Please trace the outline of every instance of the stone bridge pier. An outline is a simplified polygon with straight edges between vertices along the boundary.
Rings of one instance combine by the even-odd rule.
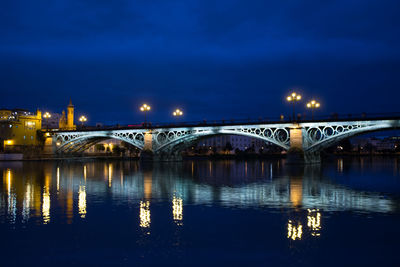
[[[287,152],[287,164],[317,164],[321,162],[320,152],[319,150],[315,151],[310,151],[307,149],[309,144],[307,137],[307,130],[299,125],[295,125],[291,127],[289,132],[290,136],[290,147]]]
[[[151,130],[150,130],[144,133],[144,143],[143,148],[140,153],[140,160],[143,161],[182,161],[183,159],[181,154],[181,150],[174,149],[174,150],[170,149],[168,150],[160,150],[157,144],[157,135]]]

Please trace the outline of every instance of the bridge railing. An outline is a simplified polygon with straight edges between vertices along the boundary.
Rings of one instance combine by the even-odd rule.
[[[160,128],[189,127],[212,126],[222,126],[237,125],[239,124],[244,125],[259,124],[290,123],[297,122],[301,123],[308,122],[322,122],[338,121],[361,120],[398,119],[400,120],[400,112],[384,113],[366,113],[344,114],[332,113],[328,115],[320,115],[312,117],[308,114],[303,114],[294,119],[290,116],[282,116],[284,115],[266,117],[250,118],[228,119],[193,121],[175,122],[153,122],[134,124],[120,124],[104,126],[77,126],[77,130],[86,130],[84,131],[123,129],[144,129]],[[58,129],[49,129],[53,131],[58,131]]]

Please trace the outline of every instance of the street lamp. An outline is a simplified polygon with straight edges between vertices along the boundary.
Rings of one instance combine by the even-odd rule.
[[[48,119],[51,118],[51,114],[49,112],[45,112],[45,115],[44,113],[43,118],[45,118],[46,122],[46,128],[48,131]]]
[[[178,117],[183,115],[183,113],[180,109],[176,109],[173,113],[173,116]]]
[[[144,112],[145,119],[144,123],[146,126],[147,121],[146,120],[146,113],[151,110],[151,109],[150,105],[144,104],[140,107],[140,111],[143,112]]]
[[[298,94],[294,92],[292,93],[290,94],[292,95],[287,96],[286,101],[287,99],[287,101],[292,103],[293,111],[293,120],[295,120],[295,102],[300,101],[301,99],[301,95]]]
[[[178,118],[179,117],[183,115],[183,113],[180,109],[176,109],[172,114],[173,114],[173,116]]]
[[[314,110],[315,108],[319,108],[320,107],[320,103],[316,102],[318,101],[312,100],[311,101],[307,103],[307,108],[310,108],[312,112],[312,121],[314,118]]]
[[[83,123],[87,121],[87,118],[84,116],[82,116],[79,118],[79,122],[80,121],[82,126],[85,124]]]

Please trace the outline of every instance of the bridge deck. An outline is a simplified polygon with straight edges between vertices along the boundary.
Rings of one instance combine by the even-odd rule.
[[[230,126],[234,126],[241,125],[245,126],[252,125],[270,125],[277,124],[282,125],[287,124],[288,126],[297,123],[301,124],[306,123],[347,122],[362,121],[371,121],[394,120],[400,120],[400,113],[392,113],[390,114],[376,114],[379,115],[385,115],[383,116],[373,116],[369,115],[368,117],[362,114],[358,116],[349,115],[345,116],[322,116],[313,120],[303,119],[294,121],[292,120],[269,120],[265,118],[256,120],[249,119],[227,120],[218,120],[186,122],[172,123],[153,123],[130,125],[114,125],[98,127],[92,126],[78,126],[76,130],[67,130],[49,129],[49,131],[64,132],[89,131],[118,130],[141,129],[152,129],[175,128],[211,127]]]

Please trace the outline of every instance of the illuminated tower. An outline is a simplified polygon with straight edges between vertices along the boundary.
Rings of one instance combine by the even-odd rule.
[[[71,129],[75,129],[74,120],[74,106],[71,101],[71,98],[68,106],[67,109],[68,114],[67,112],[67,128],[73,130]]]
[[[38,108],[36,112],[36,117],[38,120],[37,129],[41,129],[42,121],[42,113]]]

